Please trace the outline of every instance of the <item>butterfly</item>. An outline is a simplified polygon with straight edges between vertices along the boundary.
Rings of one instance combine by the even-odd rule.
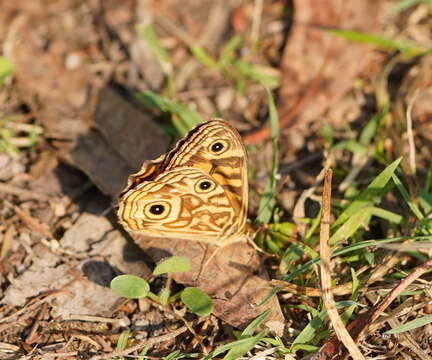
[[[129,176],[127,185],[119,196],[117,216],[120,222],[127,231],[158,237],[176,238],[196,241],[221,246],[240,241],[248,241],[247,209],[248,205],[247,153],[241,137],[235,128],[222,119],[214,119],[196,126],[183,138],[177,142],[173,149],[154,160],[146,161],[138,172]]]

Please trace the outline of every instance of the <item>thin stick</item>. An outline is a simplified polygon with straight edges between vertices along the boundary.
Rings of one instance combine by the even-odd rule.
[[[409,149],[409,162],[412,175],[416,175],[416,159],[415,161],[416,156],[415,145],[413,131],[412,114],[412,110],[413,106],[418,94],[418,89],[416,89],[413,95],[409,100],[406,112],[407,133]]]
[[[372,322],[378,318],[385,309],[389,306],[391,302],[405,290],[410,284],[432,268],[432,258],[427,261],[421,265],[417,267],[414,271],[400,281],[399,284],[395,287],[382,299],[380,303],[375,306],[372,313],[370,322]]]
[[[263,7],[263,0],[255,0],[253,16],[253,20],[251,32],[251,37],[250,37],[252,45],[253,45],[258,41],[262,15]]]
[[[330,249],[328,244],[330,232],[331,198],[332,170],[328,168],[325,172],[322,207],[322,213],[320,233],[320,253],[321,259],[320,270],[321,284],[323,295],[323,300],[333,327],[338,338],[345,346],[354,360],[365,360],[365,359],[347,330],[341,319],[337,310],[335,301],[331,289],[331,272]]]

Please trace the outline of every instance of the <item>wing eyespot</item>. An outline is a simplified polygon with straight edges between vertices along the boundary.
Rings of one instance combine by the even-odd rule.
[[[144,208],[144,215],[151,220],[161,220],[167,218],[171,210],[171,206],[168,202],[164,201],[157,201],[147,204]]]
[[[216,184],[212,181],[211,181],[206,178],[205,178],[197,181],[195,185],[195,191],[198,193],[208,193],[212,191],[216,188]]]
[[[226,140],[222,139],[219,139],[215,140],[209,145],[208,150],[211,153],[215,155],[220,155],[224,153],[230,148],[230,143]]]

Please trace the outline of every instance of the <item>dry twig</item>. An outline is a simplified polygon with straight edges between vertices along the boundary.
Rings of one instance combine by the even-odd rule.
[[[331,262],[330,258],[331,254],[330,248],[328,243],[330,235],[331,193],[332,170],[328,168],[325,172],[322,208],[322,213],[320,233],[320,253],[321,261],[320,266],[321,284],[323,296],[323,300],[328,312],[329,317],[338,338],[345,346],[354,360],[363,360],[365,359],[344,325],[337,310],[336,305],[331,289]]]
[[[409,148],[409,162],[412,175],[416,175],[416,154],[414,138],[413,132],[412,113],[412,109],[415,101],[419,92],[417,88],[414,93],[410,99],[409,100],[408,105],[406,111],[407,133]]]

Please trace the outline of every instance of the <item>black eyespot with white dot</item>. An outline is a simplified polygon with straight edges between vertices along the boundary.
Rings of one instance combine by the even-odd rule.
[[[224,153],[229,149],[230,145],[229,141],[222,139],[218,139],[214,141],[209,145],[208,150],[211,153],[215,155],[220,155]]]
[[[217,153],[223,150],[224,146],[221,142],[217,142],[213,144],[212,143],[211,150],[215,153]]]
[[[147,218],[149,220],[160,220],[164,219],[169,216],[171,209],[171,207],[169,203],[165,201],[159,200],[161,201],[156,201],[146,204],[144,208],[144,214]]]
[[[214,182],[206,178],[199,180],[195,185],[195,191],[198,193],[207,193],[215,189],[216,186]]]
[[[212,182],[211,184],[209,181],[203,181],[199,183],[199,185],[200,189],[204,190],[204,191],[208,189],[212,186]]]
[[[159,215],[163,213],[165,208],[164,207],[163,205],[159,204],[155,204],[150,207],[150,212],[155,215]]]

